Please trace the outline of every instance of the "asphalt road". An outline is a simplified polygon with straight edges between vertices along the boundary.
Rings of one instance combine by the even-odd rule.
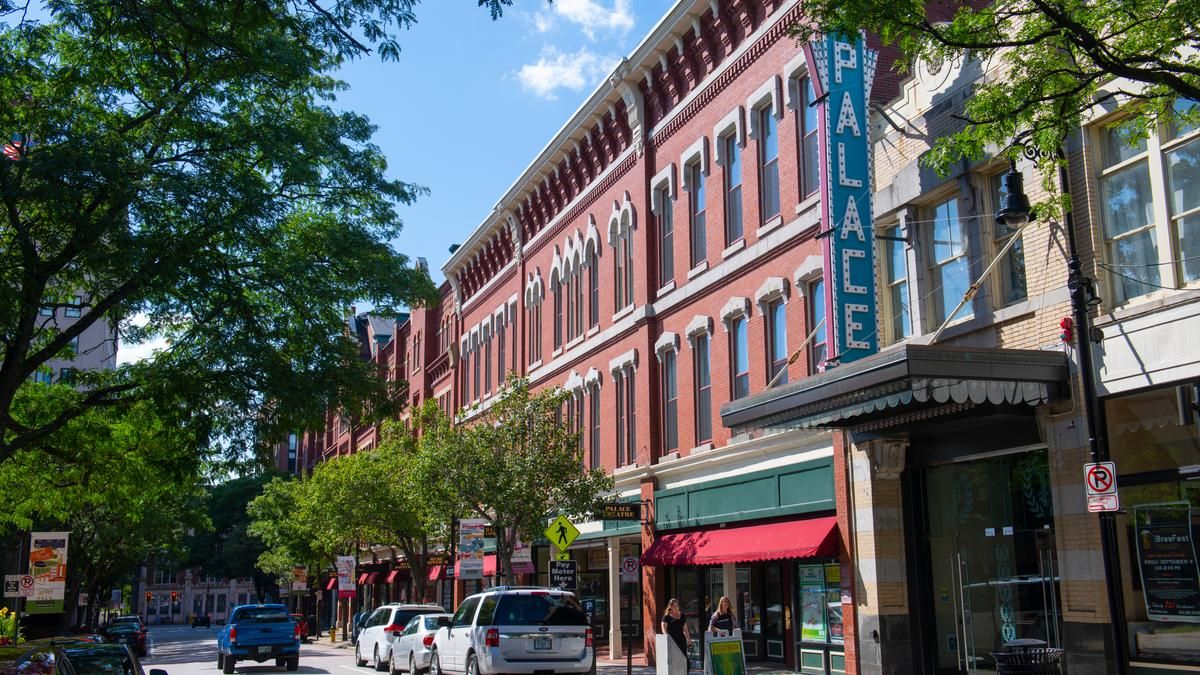
[[[216,637],[219,627],[192,629],[186,626],[150,626],[148,634],[148,655],[140,660],[147,672],[153,668],[165,670],[170,675],[220,675],[216,663]],[[372,669],[355,667],[353,648],[337,648],[326,639],[301,645],[299,673],[335,675],[380,675]],[[259,673],[286,673],[285,669],[275,667],[273,660],[262,664],[243,662],[237,665],[237,673],[248,675]],[[597,675],[625,675],[625,664],[600,664]],[[634,675],[653,675],[654,668],[639,667],[633,669]]]
[[[148,633],[148,655],[140,660],[147,672],[153,668],[163,669],[170,675],[216,675],[220,673],[216,664],[216,638],[219,627],[193,629],[186,626],[151,626]],[[337,675],[379,675],[371,669],[354,667],[352,650],[336,648],[325,641],[320,643],[312,642],[301,646],[299,673]],[[258,664],[251,661],[238,663],[236,672],[244,674],[267,673],[286,673],[285,669],[274,667],[274,660]]]

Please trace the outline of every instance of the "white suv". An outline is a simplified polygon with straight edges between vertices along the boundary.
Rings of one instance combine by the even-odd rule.
[[[593,638],[586,614],[581,609],[573,594],[556,589],[520,587],[496,587],[465,599],[451,618],[441,620],[442,626],[435,635],[430,661],[429,675],[446,675],[453,672],[471,675],[554,673],[587,673],[594,667]]]
[[[390,661],[392,638],[404,629],[413,617],[420,614],[444,613],[444,609],[436,605],[400,604],[394,603],[381,606],[368,616],[358,637],[355,647],[355,664],[360,667],[367,665],[368,659],[372,660],[375,669],[380,671],[387,670]]]

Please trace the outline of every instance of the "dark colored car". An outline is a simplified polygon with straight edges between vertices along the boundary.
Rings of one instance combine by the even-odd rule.
[[[122,622],[109,625],[103,629],[102,634],[107,642],[128,645],[138,656],[145,656],[147,652],[146,645],[146,630],[139,625],[132,622]]]
[[[137,658],[127,645],[78,641],[71,638],[50,640],[36,646],[18,658],[12,671],[17,675],[147,675]],[[148,675],[167,675],[166,671],[152,668]]]
[[[302,614],[294,613],[290,615],[295,625],[295,636],[303,643],[307,642],[309,637],[308,630],[308,623],[306,618]]]
[[[200,627],[211,628],[211,619],[210,614],[204,613],[196,615],[192,616],[191,625],[192,628]]]
[[[140,628],[144,628],[144,624],[141,617],[137,615],[121,615],[110,620],[109,624],[128,623],[134,623]]]
[[[351,644],[357,644],[358,637],[368,617],[372,614],[372,610],[368,610],[364,609],[353,616],[352,625],[352,629]]]

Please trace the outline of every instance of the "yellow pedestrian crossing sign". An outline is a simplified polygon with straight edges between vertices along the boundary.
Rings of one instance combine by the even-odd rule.
[[[561,551],[565,551],[570,545],[580,534],[577,528],[563,515],[559,515],[550,525],[545,531],[544,534],[551,544]]]

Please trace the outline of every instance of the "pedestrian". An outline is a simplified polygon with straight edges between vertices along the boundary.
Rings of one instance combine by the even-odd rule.
[[[664,634],[668,635],[680,650],[683,655],[686,663],[689,649],[692,642],[685,618],[683,616],[678,599],[672,597],[669,601],[661,622],[661,629]]]
[[[732,605],[730,600],[727,596],[723,596],[719,599],[717,609],[712,615],[707,629],[714,634],[718,634],[719,631],[723,631],[728,634],[732,634],[732,631],[739,628],[737,618],[732,609]]]

